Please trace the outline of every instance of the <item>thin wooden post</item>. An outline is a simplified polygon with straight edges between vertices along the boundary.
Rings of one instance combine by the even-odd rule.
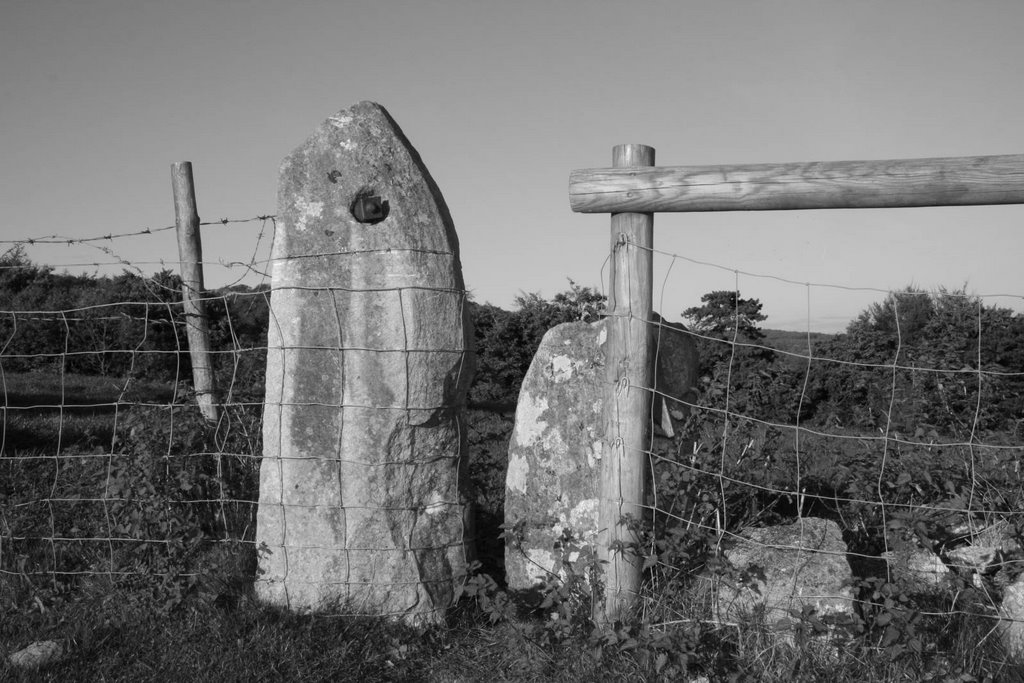
[[[172,179],[181,274],[183,306],[197,402],[205,419],[212,422],[218,420],[218,410],[209,331],[209,325],[202,296],[204,288],[202,264],[202,249],[191,162],[186,161],[172,164]]]
[[[600,486],[598,556],[605,566],[605,603],[603,616],[595,609],[595,616],[611,623],[626,616],[636,599],[640,585],[641,567],[638,556],[624,547],[636,542],[636,537],[623,522],[625,515],[639,521],[642,515],[643,485],[650,416],[652,377],[648,326],[651,319],[653,288],[653,213],[618,213],[611,216],[611,259],[606,351],[606,392],[603,411],[605,434]],[[655,149],[644,145],[619,145],[613,149],[613,166],[617,168],[654,166]]]

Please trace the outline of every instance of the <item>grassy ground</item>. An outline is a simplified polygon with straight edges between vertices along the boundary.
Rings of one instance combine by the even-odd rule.
[[[527,617],[492,624],[471,604],[462,604],[446,625],[422,631],[367,618],[292,615],[258,605],[244,597],[235,603],[190,599],[167,613],[153,607],[144,595],[96,586],[59,605],[3,615],[0,656],[36,640],[58,640],[69,652],[62,660],[39,671],[19,671],[0,663],[0,680],[23,681],[568,681],[840,681],[1021,681],[1012,666],[991,657],[993,652],[986,624],[953,620],[930,635],[955,639],[950,650],[941,653],[887,652],[877,640],[839,637],[788,644],[754,619],[740,626],[710,628],[680,636],[681,625],[668,626],[645,637],[623,638],[616,644],[578,632],[553,640],[548,623]]]
[[[136,402],[167,404],[175,397],[175,388],[167,384],[120,378],[68,374],[64,375],[33,373],[4,373],[0,378],[0,450],[7,455],[74,453],[110,451],[117,416]]]
[[[101,621],[93,612],[80,611],[78,624],[62,624],[49,633],[51,638],[64,631],[61,641],[70,645],[70,656],[41,672],[26,673],[0,668],[4,680],[179,681],[441,681],[597,680],[609,669],[569,648],[543,647],[527,640],[512,625],[482,626],[466,618],[449,626],[422,632],[369,619],[294,616],[246,604],[233,610],[181,608],[166,616],[134,611],[119,616],[110,609]],[[29,634],[23,629],[20,640]]]
[[[0,485],[0,680],[25,681],[690,681],[1024,681],[1003,655],[990,618],[970,615],[984,610],[978,595],[965,586],[955,595],[897,593],[892,610],[865,601],[858,621],[845,629],[825,628],[812,617],[802,623],[796,638],[781,639],[754,616],[735,624],[712,624],[710,605],[687,567],[659,575],[659,590],[643,601],[644,613],[618,629],[596,629],[590,619],[589,591],[577,576],[548,588],[546,604],[517,601],[480,576],[469,584],[467,597],[454,609],[445,625],[423,630],[366,618],[291,615],[258,604],[250,597],[254,558],[250,510],[243,501],[254,494],[252,477],[259,449],[253,424],[238,416],[232,431],[204,442],[185,407],[179,412],[158,409],[140,422],[138,403],[169,403],[175,394],[173,386],[125,386],[123,381],[89,377],[6,376]],[[219,528],[221,509],[188,502],[207,498],[209,475],[194,459],[168,460],[169,451],[205,452],[216,446],[229,454],[240,509],[229,514],[238,542],[181,541],[178,529]],[[480,452],[470,468],[487,521],[486,533],[496,536],[503,474],[500,462],[508,419],[474,415],[469,422]],[[59,641],[67,655],[40,671],[20,671],[7,664],[7,656],[32,642]],[[155,550],[134,544],[39,541],[54,536],[108,537],[115,534],[153,540],[166,527],[167,543]],[[144,505],[124,508],[87,501],[112,482],[129,485]],[[501,543],[489,538],[487,569],[499,579]],[[121,449],[143,469],[118,468]],[[148,486],[160,478],[172,484],[168,493]],[[54,567],[70,568],[79,574],[49,574]],[[136,569],[138,575],[118,576],[112,569]],[[131,439],[120,432],[144,425]],[[42,499],[64,500],[64,504],[34,504]],[[187,518],[167,512],[185,508]],[[146,470],[147,457],[160,466]]]

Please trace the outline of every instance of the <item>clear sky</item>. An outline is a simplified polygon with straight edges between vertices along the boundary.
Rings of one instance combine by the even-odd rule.
[[[1024,2],[940,0],[777,1],[387,0],[320,2],[248,0],[0,0],[0,238],[88,237],[171,225],[174,218],[168,167],[174,161],[193,161],[201,219],[244,218],[276,212],[277,166],[326,117],[363,99],[379,102],[391,112],[420,153],[450,205],[460,239],[465,280],[478,301],[509,307],[518,292],[557,293],[572,280],[599,287],[608,250],[608,216],[572,214],[566,186],[571,169],[610,166],[613,145],[638,142],[656,147],[659,165],[715,164],[953,156],[1024,153]],[[962,287],[977,294],[1013,294],[990,302],[1024,309],[1024,206],[926,209],[657,215],[655,248],[690,259],[658,258],[654,304],[671,320],[711,289],[735,289],[764,303],[765,327],[833,331],[885,294],[820,286],[872,289]],[[205,228],[205,260],[248,261],[256,245],[257,223]],[[107,244],[148,273],[178,259],[172,232]],[[33,260],[59,265],[110,259],[93,247],[31,248]],[[227,276],[210,268],[207,285],[221,285]]]

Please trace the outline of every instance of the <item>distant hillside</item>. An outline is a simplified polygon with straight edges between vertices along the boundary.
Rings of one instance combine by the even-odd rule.
[[[812,345],[833,338],[835,334],[813,332],[809,333],[805,331],[790,331],[767,329],[761,330],[765,337],[765,345],[784,352],[806,355],[808,348],[808,335]]]

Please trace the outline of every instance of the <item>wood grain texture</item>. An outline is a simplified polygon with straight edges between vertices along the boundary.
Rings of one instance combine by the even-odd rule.
[[[1003,155],[899,160],[852,161],[716,166],[584,169],[571,171],[569,188],[570,206],[577,213],[732,211],[850,208],[884,208],[1024,203],[1024,155]]]
[[[632,608],[639,590],[641,575],[640,561],[636,556],[612,549],[623,544],[636,543],[636,537],[621,521],[625,514],[638,520],[642,518],[643,485],[650,429],[650,409],[653,381],[649,332],[652,308],[653,280],[653,215],[646,213],[619,213],[611,217],[611,260],[606,349],[606,384],[603,412],[605,431],[598,513],[598,556],[605,564],[605,613],[594,615],[609,622],[620,619]],[[621,145],[614,148],[613,162],[616,167],[651,166],[654,162],[654,149],[643,145]]]
[[[205,419],[211,422],[217,422],[218,410],[208,319],[202,297],[204,285],[200,231],[191,162],[172,163],[172,182],[176,219],[176,226],[182,282],[183,307],[197,403]]]

